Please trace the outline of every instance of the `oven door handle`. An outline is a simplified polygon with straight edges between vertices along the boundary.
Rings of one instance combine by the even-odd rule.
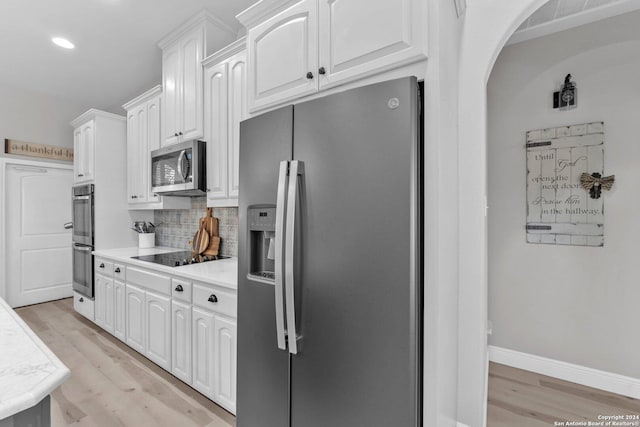
[[[92,249],[92,247],[88,246],[84,246],[74,245],[74,250],[77,250],[86,252],[90,252]]]
[[[90,200],[92,196],[88,195],[83,195],[85,196],[74,196],[73,199],[76,200]]]
[[[186,155],[187,150],[182,150],[178,158],[177,164],[177,168],[178,174],[184,179],[182,180],[186,182],[187,177],[184,172],[183,169],[183,162]]]
[[[73,227],[73,222],[68,222],[63,224],[64,228],[65,229],[72,229]]]

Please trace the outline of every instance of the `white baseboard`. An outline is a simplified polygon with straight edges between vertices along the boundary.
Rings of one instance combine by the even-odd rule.
[[[640,399],[640,379],[625,376],[569,363],[538,356],[493,346],[489,346],[489,360],[498,363],[564,380],[622,395],[634,398]]]

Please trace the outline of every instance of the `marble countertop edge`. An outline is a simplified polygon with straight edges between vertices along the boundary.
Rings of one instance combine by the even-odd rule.
[[[5,311],[13,321],[16,327],[14,332],[23,334],[24,338],[30,340],[47,359],[50,365],[51,372],[39,381],[32,384],[31,390],[26,391],[22,391],[16,396],[0,401],[0,420],[4,419],[33,406],[37,404],[58,387],[71,375],[70,371],[9,305],[0,297],[0,310]],[[2,388],[3,381],[3,377],[0,375],[0,388]],[[0,350],[0,359],[1,361],[2,355]]]

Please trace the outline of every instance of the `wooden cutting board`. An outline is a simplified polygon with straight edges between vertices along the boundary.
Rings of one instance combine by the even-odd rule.
[[[219,253],[220,240],[218,226],[218,219],[213,216],[213,208],[207,208],[207,216],[200,219],[200,228],[203,228],[208,231],[209,235],[209,239],[208,246],[201,255],[208,256],[217,256]]]
[[[202,227],[200,227],[194,236],[192,243],[192,250],[193,256],[200,255],[208,248],[210,235],[207,230]]]

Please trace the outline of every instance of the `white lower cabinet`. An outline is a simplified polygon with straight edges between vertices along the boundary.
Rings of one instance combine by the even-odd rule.
[[[214,398],[214,371],[213,367],[214,361],[214,313],[195,307],[192,308],[192,332],[193,370],[193,380],[192,384],[194,388],[210,398]]]
[[[145,342],[144,331],[145,333],[144,321],[146,316],[145,311],[146,306],[145,301],[145,292],[141,289],[127,284],[125,293],[126,301],[126,343],[135,350],[143,354],[145,353]]]
[[[95,274],[95,301],[74,294],[74,308],[128,345],[226,409],[235,414],[236,386],[236,330],[237,296],[233,290],[168,276],[159,272],[97,259],[96,264],[99,272]]]
[[[146,305],[145,310],[146,314],[145,325],[145,355],[151,360],[163,368],[170,371],[171,367],[171,301],[169,297],[164,296],[146,291],[145,298]]]
[[[191,305],[186,303],[173,300],[171,303],[171,324],[172,332],[171,336],[172,348],[172,371],[173,375],[190,384],[192,380],[192,339],[191,335],[192,327],[192,320]]]
[[[237,344],[236,339],[237,335],[236,324],[236,320],[216,315],[214,316],[214,356],[215,376],[214,399],[228,409],[235,413],[236,391],[236,352]]]
[[[113,334],[119,339],[126,342],[126,321],[125,292],[126,292],[124,283],[114,279],[113,303],[114,301],[114,327]]]

